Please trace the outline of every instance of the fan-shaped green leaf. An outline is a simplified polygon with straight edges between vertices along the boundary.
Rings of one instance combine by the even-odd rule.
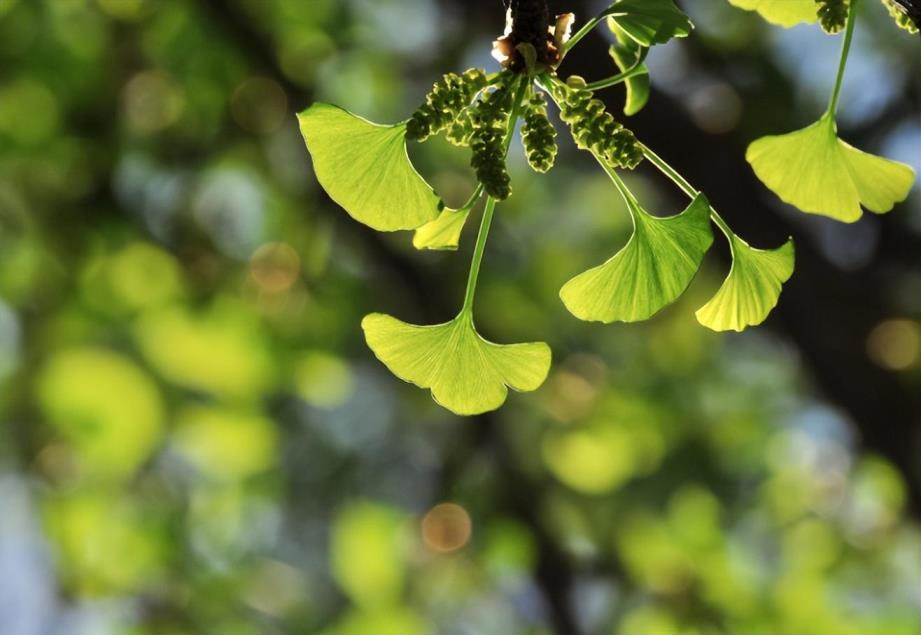
[[[618,0],[601,15],[608,16],[622,28],[624,32],[642,46],[648,47],[666,42],[675,37],[687,37],[694,28],[688,17],[674,4],[673,0]]]
[[[443,204],[433,190],[412,166],[406,150],[405,125],[385,126],[374,124],[333,105],[316,103],[298,116],[301,131],[313,160],[314,169],[320,183],[332,199],[346,210],[354,219],[379,231],[390,231],[414,229],[436,218]]]
[[[746,327],[761,324],[778,303],[783,284],[792,276],[795,264],[795,249],[792,239],[776,250],[761,250],[752,248],[743,240],[733,234],[730,239],[733,256],[733,263],[728,276],[715,296],[695,314],[702,325],[716,331],[743,331]]]
[[[845,222],[854,222],[862,216],[861,204],[872,212],[885,213],[907,197],[914,179],[914,170],[907,165],[865,153],[838,139],[834,119],[828,115],[804,129],[784,135],[764,137],[752,143],[746,154],[747,159],[762,182],[783,200],[805,212],[824,215]]]
[[[728,0],[733,5],[746,10],[757,11],[766,21],[789,28],[800,22],[814,23],[817,19],[817,5],[815,0]]]
[[[545,343],[498,345],[485,340],[476,331],[469,314],[463,313],[450,322],[434,326],[419,326],[408,324],[384,314],[372,314],[365,317],[362,323],[368,345],[379,359],[399,378],[430,390],[436,402],[458,415],[473,415],[497,409],[504,403],[509,388],[524,392],[536,390],[546,378],[551,363],[551,351]]]
[[[416,229],[413,240],[414,247],[421,250],[456,250],[459,244],[460,236],[471,210],[469,208],[460,210],[450,209],[444,209],[436,219]]]
[[[562,288],[560,295],[568,310],[579,319],[608,323],[616,321],[633,322],[647,319],[678,298],[690,284],[713,240],[709,219],[709,203],[703,195],[698,195],[688,208],[679,215],[667,218],[657,218],[638,207],[631,210],[634,220],[634,233],[625,247],[607,262],[572,279]]]

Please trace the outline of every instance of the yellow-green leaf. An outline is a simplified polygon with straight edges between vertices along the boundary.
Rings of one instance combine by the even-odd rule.
[[[602,15],[610,17],[626,34],[640,45],[647,47],[668,42],[671,38],[688,36],[693,28],[688,16],[681,11],[672,0],[617,0]]]
[[[345,209],[354,219],[379,231],[413,230],[436,218],[443,205],[438,196],[413,167],[406,151],[405,124],[385,126],[372,123],[335,106],[318,102],[299,115],[300,128],[312,158],[318,181],[334,201]]]
[[[802,22],[813,23],[817,21],[817,5],[815,0],[728,0],[731,4],[743,9],[758,12],[766,21],[788,28]]]
[[[436,219],[416,229],[413,240],[414,247],[418,249],[439,250],[457,250],[461,233],[470,214],[470,209],[457,210],[453,209],[444,209]]]
[[[854,222],[862,216],[861,205],[874,213],[886,213],[908,196],[914,179],[914,171],[910,166],[863,152],[838,139],[834,119],[827,114],[817,122],[801,130],[778,136],[768,136],[755,141],[749,146],[746,157],[760,180],[783,200],[805,212],[823,215],[845,222]]]
[[[450,322],[434,326],[419,326],[408,324],[384,314],[372,314],[365,317],[362,323],[368,345],[393,374],[403,380],[431,390],[436,402],[458,415],[473,415],[497,409],[505,402],[509,388],[523,392],[535,391],[545,380],[551,363],[551,351],[545,343],[498,345],[483,339],[476,331],[469,314],[463,313]]]
[[[795,263],[795,249],[792,239],[776,250],[761,250],[753,248],[740,238],[732,234],[730,240],[734,262],[728,276],[715,296],[695,314],[702,325],[716,331],[743,331],[746,327],[761,324],[777,304],[783,285],[793,274]]]
[[[616,321],[633,322],[647,319],[677,299],[686,289],[699,269],[702,260],[713,240],[709,219],[709,203],[704,195],[698,195],[688,208],[679,215],[667,218],[656,218],[638,206],[631,210],[634,221],[634,233],[625,247],[607,262],[575,277],[562,288],[560,295],[568,310],[579,319],[609,323]]]

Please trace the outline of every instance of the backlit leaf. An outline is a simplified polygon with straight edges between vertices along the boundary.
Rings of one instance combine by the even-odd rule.
[[[602,14],[611,18],[630,37],[642,46],[648,47],[666,42],[675,37],[687,37],[694,28],[687,15],[682,12],[672,0],[619,0]]]
[[[628,78],[624,83],[626,94],[626,100],[623,113],[628,116],[634,115],[641,111],[647,103],[650,95],[651,84],[648,72],[643,64],[648,49],[639,45],[633,40],[628,37],[615,21],[608,19],[609,27],[618,38],[618,42],[610,47],[609,53],[621,72],[625,72],[635,68],[641,67],[644,73]]]
[[[746,154],[747,159],[762,182],[783,200],[805,212],[823,215],[845,222],[854,222],[862,216],[861,205],[874,213],[885,213],[907,197],[914,180],[914,170],[909,166],[863,152],[838,139],[834,119],[827,115],[817,122],[803,129],[785,135],[764,137],[752,143]]]
[[[333,105],[316,103],[298,116],[301,131],[311,155],[318,180],[332,199],[346,210],[354,219],[379,231],[390,231],[414,229],[436,218],[444,204],[411,164],[406,149],[405,124],[390,126],[376,125]]]
[[[733,256],[733,263],[728,276],[715,296],[695,314],[702,325],[716,331],[743,331],[746,327],[761,324],[777,304],[783,285],[793,274],[795,262],[795,249],[792,240],[776,250],[761,250],[753,248],[740,238],[732,234],[730,240]]]
[[[444,209],[436,219],[416,229],[413,240],[413,244],[417,249],[440,250],[457,250],[461,233],[470,214],[470,209],[457,210],[451,209]]]
[[[733,5],[746,10],[756,11],[767,21],[785,27],[790,27],[802,22],[813,23],[817,21],[817,5],[815,0],[728,0]]]
[[[617,321],[634,322],[647,319],[677,299],[686,289],[699,269],[702,260],[713,240],[709,219],[709,202],[700,194],[683,213],[669,218],[656,218],[638,206],[631,210],[634,221],[634,233],[625,247],[607,262],[575,277],[562,288],[560,295],[568,310],[579,319],[609,323]]]
[[[509,388],[523,392],[535,391],[544,381],[550,368],[551,354],[549,347],[543,343],[500,345],[485,340],[476,332],[470,315],[463,313],[450,322],[434,326],[416,326],[402,322],[388,315],[372,314],[365,317],[362,324],[368,344],[375,354],[397,377],[432,391],[433,398],[441,405],[459,415],[473,415],[497,409],[505,402]]]

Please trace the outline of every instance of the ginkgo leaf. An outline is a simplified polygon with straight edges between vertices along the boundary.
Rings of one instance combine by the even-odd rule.
[[[686,289],[696,274],[713,240],[709,219],[709,203],[704,195],[698,195],[688,208],[679,215],[666,218],[656,218],[637,206],[631,210],[634,221],[634,233],[625,247],[606,263],[581,274],[565,284],[559,294],[568,310],[579,319],[609,323],[616,321],[631,322],[645,320],[676,300]]]
[[[698,321],[703,325],[715,331],[743,331],[746,327],[761,324],[778,303],[783,284],[792,276],[795,264],[795,249],[792,239],[776,250],[761,250],[753,248],[733,233],[730,238],[733,257],[733,263],[728,276],[715,296],[696,313]]]
[[[414,229],[436,218],[444,204],[411,164],[406,150],[405,125],[385,126],[372,123],[335,106],[318,102],[298,115],[301,131],[313,160],[313,166],[319,182],[333,200],[347,211],[354,219],[379,231],[392,231]]]
[[[620,0],[610,6],[602,15],[608,16],[630,37],[642,46],[648,47],[665,43],[675,37],[687,37],[694,28],[688,17],[675,4],[673,0]]]
[[[817,4],[815,0],[728,0],[731,4],[743,9],[758,12],[766,21],[788,28],[802,22],[813,23],[817,21]]]
[[[862,216],[861,205],[874,213],[886,213],[908,196],[914,179],[914,171],[910,166],[863,152],[840,140],[837,136],[834,119],[827,114],[816,123],[792,133],[758,139],[749,146],[746,157],[761,181],[784,201],[805,212],[824,215],[845,222],[854,222]]]
[[[618,42],[610,47],[609,52],[613,60],[621,72],[625,72],[637,68],[644,71],[640,74],[625,79],[626,99],[623,113],[628,116],[635,115],[643,109],[648,101],[651,89],[651,81],[647,70],[643,62],[649,49],[641,46],[627,36],[614,20],[609,18],[608,22],[610,30],[617,36]]]
[[[379,359],[395,376],[424,388],[429,388],[436,402],[458,415],[473,415],[497,409],[505,402],[509,388],[522,392],[535,391],[544,381],[549,371],[552,353],[545,343],[498,345],[483,339],[476,331],[470,314],[463,313],[448,323],[432,326],[419,326],[408,324],[384,314],[372,314],[365,317],[362,323],[368,345]]]
[[[460,236],[471,210],[468,208],[459,210],[451,209],[444,209],[436,219],[416,229],[413,240],[413,244],[416,249],[439,250],[456,250],[459,244]]]

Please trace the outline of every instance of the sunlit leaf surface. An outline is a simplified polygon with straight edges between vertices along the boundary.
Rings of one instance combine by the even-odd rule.
[[[509,388],[523,392],[535,391],[546,379],[552,356],[549,347],[543,343],[500,345],[485,340],[477,333],[469,316],[464,314],[448,323],[434,326],[418,326],[404,323],[388,315],[370,314],[362,322],[368,344],[377,356],[397,377],[432,391],[433,398],[441,405],[459,415],[473,415],[497,409],[505,402]]]
[[[838,139],[834,119],[828,115],[806,128],[785,135],[764,137],[749,145],[746,157],[760,179],[783,200],[805,212],[823,215],[845,222],[854,222],[862,216],[861,205],[874,213],[884,213],[892,210],[895,204],[907,198],[914,180],[914,171],[910,166],[860,151]]]
[[[815,0],[728,0],[732,4],[743,9],[756,11],[766,20],[772,23],[787,27],[803,22],[814,23],[817,19],[817,5]]]
[[[390,231],[414,229],[434,219],[443,205],[437,195],[412,166],[406,150],[405,124],[386,126],[374,124],[333,105],[317,103],[299,115],[300,127],[313,161],[313,166],[320,183],[332,199],[346,210],[354,219],[379,231]]]
[[[413,240],[413,244],[417,249],[438,250],[456,250],[459,244],[460,236],[470,213],[469,209],[460,210],[444,209],[436,219],[416,229]]]
[[[795,250],[792,240],[776,250],[759,250],[751,247],[735,235],[731,237],[733,262],[730,273],[715,296],[697,312],[698,322],[716,331],[740,331],[763,322],[777,304],[784,284],[793,274],[795,262]]]
[[[709,218],[709,202],[701,195],[680,215],[667,218],[656,218],[638,206],[631,210],[634,220],[634,233],[625,247],[607,262],[581,274],[565,284],[559,294],[568,310],[579,319],[608,323],[617,321],[630,322],[645,320],[676,300],[686,289],[697,272],[703,258],[713,241]]]
[[[619,0],[603,13],[608,16],[620,26],[624,32],[641,45],[647,47],[657,44],[662,44],[675,37],[685,37],[690,34],[693,27],[688,17],[675,4],[672,0]]]
[[[609,48],[609,53],[619,70],[623,72],[639,67],[642,63],[648,50],[629,38],[620,26],[613,19],[609,19],[608,23],[611,30],[617,37],[618,41]],[[626,91],[626,99],[623,113],[628,116],[634,115],[643,109],[649,100],[651,85],[650,77],[647,71],[627,79],[624,83]],[[645,64],[641,68],[646,71]]]

